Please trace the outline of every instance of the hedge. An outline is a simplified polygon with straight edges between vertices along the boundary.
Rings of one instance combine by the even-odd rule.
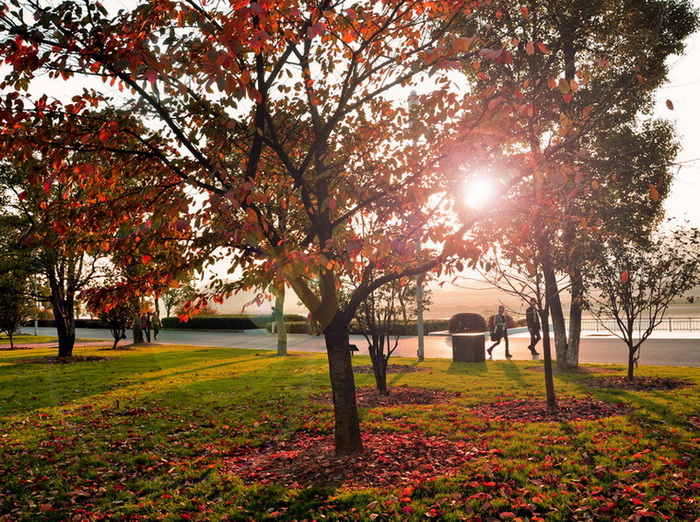
[[[397,324],[390,334],[394,335],[413,336],[417,335],[417,321],[411,321],[406,324]],[[432,319],[424,321],[424,333],[426,334],[437,331],[443,331],[448,329],[448,320],[444,319]],[[362,334],[363,332],[357,323],[353,321],[350,326],[350,334]]]
[[[487,331],[488,329],[487,322],[482,315],[474,313],[460,313],[453,316],[452,317],[449,322],[448,329],[450,333],[478,333]]]
[[[178,317],[170,317],[161,319],[161,324],[164,329],[183,329],[206,330],[245,330],[252,329],[269,328],[273,317],[269,314],[262,314],[260,315],[226,315],[204,316],[196,316],[191,318],[186,322],[180,321]],[[305,325],[305,320],[301,315],[295,314],[285,314],[285,322],[303,321]]]

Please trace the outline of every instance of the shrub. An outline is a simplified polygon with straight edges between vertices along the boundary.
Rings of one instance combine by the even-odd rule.
[[[460,313],[451,317],[448,326],[449,333],[479,333],[489,330],[485,318],[479,314],[473,313]]]
[[[519,325],[518,324],[511,316],[507,315],[506,316],[506,324],[508,329],[515,328]],[[488,322],[488,329],[489,331],[493,331],[495,326],[495,315],[493,315],[489,317]]]
[[[396,324],[390,335],[414,336],[417,335],[417,321],[410,321],[405,324]],[[427,334],[431,332],[446,330],[448,326],[448,321],[445,319],[432,319],[424,321],[424,333]],[[357,322],[353,321],[350,325],[350,334],[357,335],[364,334]]]
[[[267,314],[265,315],[227,315],[205,316],[196,316],[191,318],[186,322],[180,321],[179,317],[168,317],[161,320],[162,327],[169,329],[221,330],[242,330],[266,328],[272,320],[271,315]]]

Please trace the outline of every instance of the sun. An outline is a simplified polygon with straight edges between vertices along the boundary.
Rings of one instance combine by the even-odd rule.
[[[488,206],[494,199],[496,192],[494,187],[490,180],[482,177],[468,179],[464,184],[464,200],[467,205],[474,209],[482,209]]]

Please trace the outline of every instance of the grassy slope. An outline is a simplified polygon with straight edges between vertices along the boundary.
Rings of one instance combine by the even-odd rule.
[[[414,431],[477,443],[493,452],[466,463],[457,476],[420,482],[408,493],[392,489],[353,492],[327,488],[291,490],[277,486],[247,485],[225,470],[225,462],[240,446],[259,446],[310,429],[331,435],[331,408],[310,400],[312,394],[329,393],[326,357],[306,354],[278,359],[269,352],[200,347],[160,346],[118,352],[81,348],[78,355],[108,356],[110,360],[59,365],[17,363],[28,358],[55,354],[53,349],[38,349],[0,352],[0,453],[0,520],[64,520],[73,516],[90,518],[209,519],[261,520],[285,513],[281,518],[380,519],[424,519],[427,513],[447,520],[473,516],[559,520],[590,516],[666,515],[672,519],[693,519],[700,516],[699,438],[700,368],[640,368],[639,375],[682,378],[696,383],[692,387],[666,392],[636,392],[588,389],[585,375],[556,375],[556,391],[562,396],[590,396],[607,401],[623,401],[635,408],[629,415],[600,420],[563,423],[524,423],[481,420],[468,409],[486,402],[543,395],[542,373],[529,370],[533,362],[469,364],[435,360],[421,364],[432,371],[390,376],[390,387],[401,384],[463,392],[454,402],[435,406],[405,406],[361,411],[364,430]],[[372,375],[356,375],[358,386],[372,385]],[[369,364],[368,358],[356,357],[355,364]],[[398,360],[393,363],[414,364],[414,360]]]

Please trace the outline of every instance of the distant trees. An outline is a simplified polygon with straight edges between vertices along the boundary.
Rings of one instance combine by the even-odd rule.
[[[584,293],[582,274],[588,263],[588,242],[597,242],[600,234],[625,232],[638,237],[648,234],[662,214],[662,203],[672,180],[671,164],[678,148],[670,128],[664,122],[644,122],[642,117],[652,103],[654,91],[667,79],[667,57],[682,52],[684,39],[695,30],[699,19],[687,1],[677,0],[645,2],[555,0],[539,2],[492,2],[480,13],[490,17],[493,52],[509,53],[501,60],[466,64],[478,89],[504,85],[495,101],[519,108],[527,122],[512,128],[522,146],[538,164],[528,184],[524,183],[502,208],[500,226],[494,218],[494,228],[488,229],[486,237],[497,237],[516,246],[539,233],[542,274],[549,288],[557,284],[558,274],[565,274],[571,297],[569,336],[558,291],[552,291],[549,306],[554,329],[557,364],[562,370],[577,366],[581,311]],[[508,155],[502,154],[490,163],[501,183],[510,178]],[[476,19],[465,20],[468,28]]]
[[[368,349],[372,364],[373,371],[377,388],[380,394],[388,394],[387,383],[387,375],[388,361],[398,345],[399,340],[402,334],[401,327],[406,325],[417,317],[416,295],[417,284],[415,278],[405,278],[384,285],[372,292],[358,307],[355,318],[361,331],[368,343]],[[429,305],[429,296],[425,295],[423,305]]]
[[[700,231],[685,229],[657,237],[645,244],[640,244],[627,239],[612,239],[599,246],[595,254],[597,261],[586,270],[583,280],[591,287],[585,307],[596,317],[613,319],[618,328],[608,328],[603,321],[603,326],[626,343],[628,350],[628,380],[634,380],[634,369],[638,360],[641,346],[663,319],[667,308],[673,300],[700,282]]]
[[[0,275],[0,332],[6,334],[10,341],[10,346],[14,348],[14,337],[19,331],[24,322],[28,320],[33,314],[35,309],[35,305],[30,296],[31,289],[27,286],[32,283],[25,278],[20,278],[15,275],[9,274]]]
[[[101,308],[98,312],[98,317],[109,329],[113,337],[114,341],[112,349],[116,349],[119,341],[125,337],[127,330],[139,314],[139,309],[135,305],[134,300],[129,299],[125,300],[117,300],[115,304],[110,308],[106,310]]]

